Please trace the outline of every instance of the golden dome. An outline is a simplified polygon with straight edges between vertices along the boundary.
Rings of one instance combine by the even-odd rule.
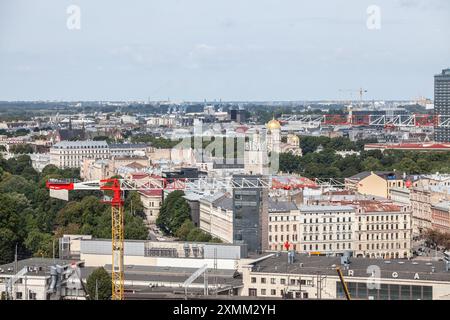
[[[266,126],[267,126],[267,129],[271,130],[280,129],[281,127],[281,126],[280,122],[274,119],[273,119],[269,121]]]

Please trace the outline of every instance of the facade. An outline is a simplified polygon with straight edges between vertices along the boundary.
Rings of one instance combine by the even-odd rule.
[[[144,212],[146,216],[146,222],[149,224],[155,224],[159,214],[163,199],[163,194],[162,190],[147,190],[139,192],[140,198],[142,202],[144,208]]]
[[[414,237],[420,236],[425,230],[432,228],[433,222],[432,206],[441,202],[450,200],[450,188],[447,186],[435,186],[431,185],[426,187],[415,187],[411,189],[412,224],[413,234]],[[439,221],[434,224],[439,225]]]
[[[220,239],[226,243],[233,243],[233,201],[230,194],[222,193],[216,193],[218,194],[204,197],[199,200],[199,227],[206,232]]]
[[[230,270],[237,270],[242,262],[247,258],[247,252],[244,246],[229,244],[221,244],[213,243],[161,241],[135,240],[125,240],[124,255],[124,263],[127,267],[131,265],[141,266],[199,268],[207,264],[210,269],[216,268]],[[86,267],[99,267],[111,264],[111,239],[80,239],[80,259],[84,261]]]
[[[60,168],[80,168],[83,159],[108,159],[110,155],[110,150],[106,141],[63,141],[55,144],[50,150],[50,163]]]
[[[300,250],[300,240],[299,236],[300,218],[300,211],[294,202],[269,199],[269,211],[268,246],[269,250],[278,251],[287,250],[284,246],[287,240],[290,246],[290,249],[295,250]]]
[[[404,206],[374,201],[362,201],[354,205],[356,209],[355,247],[354,248],[355,256],[360,257],[389,259],[398,258],[408,258],[412,256],[411,250],[412,242],[411,244],[412,237],[411,212],[408,206]]]
[[[450,116],[450,68],[442,70],[441,74],[435,75],[434,79],[434,109],[435,115],[439,115]],[[435,141],[440,142],[450,142],[450,128],[445,128],[437,126],[435,128]]]
[[[269,172],[269,158],[267,149],[267,142],[263,139],[261,134],[259,130],[252,130],[249,134],[249,141],[245,142],[244,161],[244,168],[246,173],[251,174],[256,174],[267,175]]]
[[[431,217],[431,219],[432,223],[431,224],[433,229],[444,233],[450,233],[450,202],[448,201],[443,201],[431,206],[432,219]]]
[[[84,159],[81,161],[80,176],[85,181],[95,180],[99,180],[108,178],[113,175],[113,169],[111,165],[111,161],[106,159],[97,160],[95,159]]]
[[[390,172],[380,171],[374,172],[370,172],[362,172],[349,178],[346,178],[345,181],[346,189],[356,191],[364,195],[371,195],[386,198],[390,198],[390,189],[395,187],[400,188],[404,188],[407,182],[404,176],[396,171]]]
[[[28,259],[17,261],[17,270],[15,270],[15,262],[0,266],[0,293],[2,298],[8,297],[13,300],[85,300],[85,291],[80,276],[80,267],[84,267],[81,261],[41,258],[32,258]]]
[[[233,189],[233,243],[238,244],[246,244],[249,252],[260,252],[268,249],[268,192],[266,188],[236,188]],[[259,183],[256,179],[262,179],[262,176],[257,176],[237,175],[232,177],[236,184],[242,183],[243,179],[251,181],[255,184]]]
[[[390,199],[394,202],[402,204],[408,204],[408,206],[411,202],[410,194],[410,190],[409,188],[405,188],[393,187],[392,189],[391,187],[389,191],[390,195]]]
[[[145,144],[136,144],[129,143],[125,144],[111,144],[109,145],[111,156],[118,157],[126,157],[141,156],[145,156],[147,151],[147,145]]]
[[[301,224],[299,228],[300,247],[298,251],[310,254],[331,255],[342,255],[347,250],[352,250],[354,246],[355,220],[355,209],[350,206],[339,206],[300,206],[300,218]]]

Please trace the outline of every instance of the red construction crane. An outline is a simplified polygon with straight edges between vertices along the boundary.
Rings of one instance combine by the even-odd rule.
[[[106,192],[102,202],[107,203],[111,205],[112,230],[112,300],[124,300],[124,295],[124,216],[123,212],[124,200],[124,191],[131,191],[168,190],[188,190],[201,192],[207,190],[228,190],[234,188],[270,188],[271,183],[264,179],[241,179],[237,181],[230,179],[213,179],[209,178],[191,179],[182,178],[180,179],[155,177],[150,175],[142,179],[110,179],[82,182],[77,180],[67,179],[51,179],[46,182],[46,186],[50,191],[50,196],[66,200],[68,200],[68,192],[74,190],[97,190]]]
[[[107,203],[111,205],[112,232],[112,268],[111,272],[112,280],[112,300],[124,300],[124,277],[123,268],[124,264],[123,260],[124,254],[124,216],[123,212],[124,200],[124,191],[137,190],[135,191],[173,189],[174,190],[187,188],[185,179],[168,179],[150,177],[139,183],[133,180],[119,179],[107,179],[103,180],[82,182],[73,180],[59,180],[51,179],[47,181],[46,185],[48,189],[53,190],[65,191],[78,190],[93,190],[110,191],[113,197],[106,195],[102,202]],[[61,195],[53,195],[56,197],[61,198]],[[62,196],[66,201],[68,196]]]

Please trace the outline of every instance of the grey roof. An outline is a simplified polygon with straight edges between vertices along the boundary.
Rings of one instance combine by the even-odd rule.
[[[387,179],[387,176],[391,175],[395,176],[396,179],[399,180],[403,179],[403,175],[401,172],[393,171],[374,171],[373,173],[375,174],[384,179]],[[353,180],[361,180],[371,175],[372,173],[371,171],[365,171],[357,174],[348,178],[348,179]]]
[[[18,266],[18,270],[14,271],[15,263],[13,262],[6,264],[0,265],[0,276],[4,274],[8,275],[15,274],[19,271],[24,267],[37,268],[37,270],[27,273],[34,275],[41,275],[41,276],[49,274],[50,270],[50,266],[56,265],[66,265],[75,261],[69,260],[55,259],[55,260],[48,258],[31,258],[27,259],[19,260],[17,264]]]
[[[168,267],[147,266],[133,265],[126,265],[124,269],[124,277],[126,281],[169,282],[174,284],[178,284],[182,283],[190,277],[198,268]],[[219,284],[230,284],[237,285],[242,284],[242,279],[233,278],[234,270],[216,269],[208,269],[208,273],[210,277],[217,277]],[[81,269],[81,275],[84,280],[97,268],[95,267],[86,267]],[[203,277],[198,277],[193,283],[203,283]],[[111,270],[111,265],[109,264],[104,266],[109,273]]]
[[[443,201],[438,203],[434,205],[433,206],[433,207],[444,211],[449,211],[450,209],[450,201]]]
[[[350,206],[346,206],[338,205],[334,206],[308,205],[301,205],[299,208],[301,212],[322,212],[335,211],[333,212],[340,211],[350,211],[352,212],[356,210],[352,207]]]
[[[296,204],[294,202],[288,201],[277,201],[270,198],[268,204],[269,212],[288,212],[292,210],[296,210],[298,209]]]
[[[215,207],[219,207],[223,209],[230,210],[234,209],[233,208],[233,202],[232,198],[225,196],[222,197],[214,201],[213,204]]]
[[[220,191],[210,195],[206,195],[202,197],[201,201],[213,203],[215,201],[226,195],[224,192],[223,192]]]
[[[77,147],[88,147],[86,146],[94,147],[98,147],[100,146],[108,148],[108,145],[106,141],[97,141],[86,140],[82,141],[62,141],[57,143],[52,147],[56,148]]]
[[[126,149],[141,148],[145,148],[148,146],[145,144],[133,144],[129,143],[131,144],[111,144],[109,145],[111,149]]]
[[[395,271],[398,275],[397,279],[407,279],[413,281],[416,273],[418,273],[420,280],[429,280],[450,282],[450,272],[445,271],[445,262],[441,261],[435,261],[431,263],[426,261],[418,261],[402,259],[395,259],[387,260],[377,259],[359,258],[351,257],[349,269],[354,271],[354,277],[362,277],[366,278],[369,276],[367,272],[369,266],[379,266],[382,279],[395,279],[392,275]],[[335,267],[340,265],[343,270],[340,257],[312,256],[300,255],[296,255],[295,259],[293,264],[288,264],[287,253],[282,252],[278,257],[274,253],[271,257],[254,262],[252,272],[289,274],[312,275],[317,275],[319,271],[321,275],[337,276]],[[347,282],[353,277],[346,277]],[[434,265],[435,271],[431,272]],[[344,276],[348,273],[344,271]]]

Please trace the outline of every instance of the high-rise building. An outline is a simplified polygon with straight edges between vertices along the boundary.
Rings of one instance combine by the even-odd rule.
[[[232,177],[236,184],[240,185],[248,183],[256,188],[243,188],[235,187],[233,190],[233,242],[236,244],[246,244],[248,252],[261,252],[268,249],[268,192],[267,188],[262,188],[260,180],[264,177],[260,175],[236,175]]]
[[[450,116],[450,68],[442,70],[442,74],[435,75],[434,96],[434,109],[435,115],[439,115]],[[445,128],[437,126],[435,128],[435,141],[440,142],[450,142],[450,128]]]

